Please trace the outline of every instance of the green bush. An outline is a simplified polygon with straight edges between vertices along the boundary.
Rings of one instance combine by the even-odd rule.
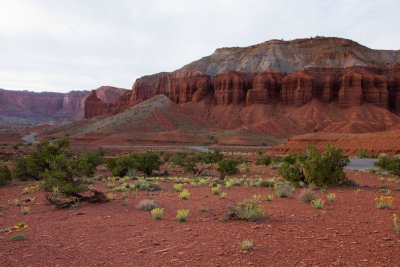
[[[240,202],[235,206],[228,206],[228,215],[225,217],[230,220],[237,220],[256,221],[262,219],[265,215],[263,211],[262,207],[256,200],[252,199],[248,199]]]
[[[385,156],[381,156],[375,164],[375,166],[388,171],[398,176],[400,176],[400,158],[399,156],[391,157]]]
[[[269,166],[272,162],[272,161],[271,157],[265,156],[263,157],[262,157],[255,162],[255,165],[258,166]]]
[[[239,173],[239,169],[238,166],[240,163],[240,161],[235,159],[228,159],[226,160],[222,160],[217,163],[218,166],[217,171],[220,172],[221,177],[219,178],[224,179],[226,175],[231,175]]]
[[[377,154],[373,153],[369,153],[368,149],[364,148],[359,148],[357,151],[356,156],[359,158],[377,158]]]
[[[178,152],[173,159],[173,164],[183,167],[185,171],[193,173],[196,176],[201,175],[203,171],[210,168],[214,164],[222,160],[223,156],[221,152],[217,150],[210,152],[202,152],[190,153]]]
[[[160,157],[156,153],[150,152],[144,152],[146,153],[139,154],[135,154],[131,157],[134,159],[134,168],[139,171],[143,172],[146,175],[151,175],[154,170],[159,170],[161,163]]]
[[[289,198],[295,189],[289,181],[279,181],[274,184],[274,191],[278,198]]]
[[[58,192],[62,193],[67,196],[75,196],[80,193],[88,190],[87,186],[79,179],[83,177],[92,175],[96,167],[102,160],[102,151],[100,150],[81,156],[74,156],[68,151],[69,145],[69,139],[66,137],[52,142],[46,141],[41,143],[25,157],[16,158],[14,162],[13,177],[23,180],[31,179],[40,180],[44,180],[43,184],[46,191],[52,191],[56,188]]]
[[[25,181],[33,178],[31,176],[28,172],[27,167],[27,159],[23,157],[18,157],[13,160],[13,166],[12,175],[14,179],[19,179],[17,180]]]
[[[298,186],[301,182],[307,184],[314,184],[318,186],[343,184],[347,179],[343,169],[349,162],[348,157],[344,155],[340,149],[332,145],[327,145],[321,154],[315,146],[308,146],[307,150],[302,154],[300,153],[292,154],[284,158],[283,161],[278,170],[279,174],[286,180],[291,182]]]
[[[134,170],[140,171],[147,175],[151,175],[154,170],[158,170],[162,163],[158,154],[151,152],[144,152],[146,153],[135,154],[113,158],[108,158],[106,161],[107,166],[110,170],[113,176],[117,176],[122,177],[127,175]]]
[[[139,179],[135,184],[135,188],[139,189],[140,190],[153,191],[157,191],[161,190],[161,188],[159,184],[149,182],[143,179]]]
[[[12,180],[12,178],[11,173],[6,164],[0,162],[0,186],[4,186],[5,185]]]

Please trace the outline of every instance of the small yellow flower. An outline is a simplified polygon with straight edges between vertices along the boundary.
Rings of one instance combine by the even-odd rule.
[[[28,225],[24,225],[23,227],[24,229],[28,229],[30,227]]]
[[[16,226],[15,224],[14,229],[19,229],[21,227],[17,225]]]

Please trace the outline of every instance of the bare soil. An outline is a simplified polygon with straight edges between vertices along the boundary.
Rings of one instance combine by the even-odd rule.
[[[46,203],[43,191],[22,195],[23,187],[31,183],[23,182],[14,183],[0,189],[0,230],[22,221],[29,225],[28,229],[17,230],[10,234],[0,234],[0,266],[400,266],[400,235],[394,232],[391,218],[394,213],[400,214],[400,192],[395,190],[400,184],[393,182],[381,182],[376,174],[348,171],[349,176],[361,184],[357,187],[343,187],[328,188],[326,192],[315,191],[317,196],[325,199],[325,208],[321,210],[314,209],[310,204],[304,203],[297,197],[301,190],[297,190],[292,197],[285,199],[274,198],[272,202],[261,202],[267,215],[261,222],[232,221],[224,222],[220,220],[227,213],[227,205],[258,195],[265,196],[274,193],[270,188],[235,186],[230,189],[222,188],[227,194],[226,200],[212,194],[208,186],[193,187],[186,185],[191,194],[188,200],[180,200],[177,193],[171,191],[173,183],[161,182],[163,192],[151,192],[141,191],[136,195],[129,193],[127,206],[121,205],[123,193],[116,193],[116,199],[106,204],[84,204],[68,210],[58,210]],[[165,211],[164,220],[154,221],[149,212],[136,209],[139,200],[153,198]],[[374,200],[385,183],[395,198],[392,209],[377,209]],[[7,204],[11,199],[35,196],[28,215],[21,215],[21,208]],[[175,219],[177,209],[189,209],[190,213],[187,222],[181,223]],[[241,251],[240,242],[244,239],[252,239],[255,247],[249,252]],[[271,177],[275,173],[268,168],[256,167],[254,171],[264,170],[264,177]],[[26,239],[22,241],[11,241],[11,236],[22,231]],[[336,202],[326,203],[326,193],[336,193]],[[106,191],[105,182],[96,182],[95,187]]]

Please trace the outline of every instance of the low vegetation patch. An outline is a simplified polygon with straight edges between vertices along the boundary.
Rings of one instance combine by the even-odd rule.
[[[158,207],[157,201],[149,199],[145,199],[140,201],[137,207],[138,209],[146,211],[150,211]]]
[[[164,214],[164,208],[153,208],[151,211],[152,218],[155,220],[161,220],[163,218]]]
[[[260,220],[265,217],[265,215],[261,205],[259,204],[257,200],[252,199],[248,199],[240,202],[237,205],[233,206],[228,206],[228,213],[226,217],[227,220],[239,220],[252,221],[256,221]]]
[[[179,197],[183,200],[187,200],[189,198],[190,194],[189,190],[185,189],[181,192],[180,191]]]
[[[220,185],[216,185],[218,186],[211,187],[211,190],[214,195],[219,195],[221,192],[221,187]]]
[[[393,204],[394,198],[391,196],[382,195],[375,197],[375,202],[378,209],[388,209],[392,207],[392,202]]]
[[[28,215],[30,212],[30,207],[28,206],[22,206],[21,209],[21,214],[24,215]]]
[[[396,175],[396,176],[400,176],[400,158],[399,156],[391,157],[385,156],[381,156],[375,164],[375,166],[388,171]]]
[[[332,203],[333,202],[336,200],[336,194],[335,193],[331,193],[327,195],[327,198],[328,202]]]
[[[271,157],[265,156],[262,157],[256,160],[255,165],[258,166],[269,166],[272,162],[272,161]]]
[[[314,193],[311,189],[307,188],[304,188],[300,193],[300,195],[299,196],[302,201],[306,203],[311,203],[314,199],[315,201],[316,197]]]
[[[321,199],[315,199],[311,201],[311,205],[316,209],[323,209],[324,207],[324,201]]]
[[[177,221],[181,222],[185,222],[186,221],[189,214],[189,210],[185,209],[181,209],[183,210],[178,210],[177,213],[176,217]]]
[[[392,220],[394,227],[394,229],[395,233],[400,234],[400,225],[398,223],[398,219],[397,214],[393,214]]]
[[[11,238],[11,240],[16,241],[21,241],[25,240],[25,238],[24,234],[15,234],[17,235],[13,235]]]
[[[1,162],[0,163],[0,186],[3,186],[10,182],[12,179],[11,173],[6,164]]]
[[[290,182],[286,181],[279,181],[274,184],[274,189],[275,193],[278,198],[286,198],[290,197],[293,192],[295,191],[295,189]]]
[[[252,240],[246,239],[241,242],[241,246],[242,250],[247,251],[248,251],[252,250],[254,245]]]
[[[314,146],[310,145],[304,153],[297,153],[291,154],[285,157],[278,170],[280,175],[286,180],[291,182],[297,186],[301,183],[308,184],[314,184],[318,186],[334,185],[343,184],[347,179],[343,169],[349,162],[349,158],[343,154],[343,152],[338,148],[332,145],[327,145],[322,153]]]

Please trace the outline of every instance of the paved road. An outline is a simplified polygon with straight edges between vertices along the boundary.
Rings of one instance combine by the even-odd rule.
[[[33,133],[26,135],[22,137],[22,140],[28,143],[32,144],[36,144],[38,142],[35,139],[36,133]]]
[[[356,170],[360,170],[369,168],[373,168],[375,167],[374,163],[378,160],[377,159],[369,158],[352,158],[351,157],[350,162],[345,168],[347,169]]]

